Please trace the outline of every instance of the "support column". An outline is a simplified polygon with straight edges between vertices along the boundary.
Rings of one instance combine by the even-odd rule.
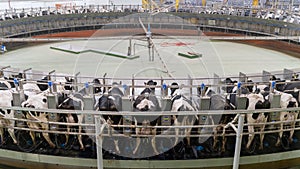
[[[93,95],[87,95],[89,96],[84,96],[83,99],[84,106],[84,110],[89,110],[93,111],[94,110],[94,106],[95,100]],[[86,124],[95,124],[95,122],[94,115],[89,113],[86,113],[82,116],[84,116],[83,120],[84,119],[83,123]],[[87,133],[95,133],[95,129],[92,127],[85,126],[84,129]]]
[[[243,135],[243,131],[244,123],[245,114],[238,114],[238,127],[236,131],[236,140],[235,149],[233,165],[233,169],[238,169],[239,167],[240,156],[241,146],[242,139]],[[246,109],[246,106],[247,98],[245,97],[236,96],[237,109]]]
[[[236,136],[236,141],[234,157],[233,164],[233,169],[238,169],[239,167],[240,156],[241,146],[243,132],[244,120],[245,116],[244,114],[240,114],[239,116],[238,123],[238,128]]]
[[[52,93],[47,96],[47,101],[48,109],[56,109],[58,105],[58,99],[57,94],[54,94]],[[57,122],[59,117],[57,113],[55,113],[49,112],[48,115],[48,120],[53,122]],[[50,130],[56,130],[58,129],[58,125],[54,124],[50,124]]]
[[[210,98],[208,97],[200,97],[199,102],[200,110],[209,110],[210,108]],[[205,125],[208,118],[207,119],[207,115],[199,115],[198,117],[199,125]],[[201,130],[205,130],[205,128],[199,128],[198,131],[198,133],[204,132]],[[199,139],[201,138],[200,136]],[[202,90],[201,92],[203,92]]]
[[[102,121],[100,116],[96,116],[95,119],[95,127],[96,133],[95,138],[96,136],[97,153],[97,168],[99,169],[103,169],[103,160],[102,147],[103,139],[102,137],[103,127],[104,129]]]

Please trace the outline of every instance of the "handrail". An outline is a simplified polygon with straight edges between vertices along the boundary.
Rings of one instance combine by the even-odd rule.
[[[119,112],[101,111],[85,110],[71,110],[45,109],[39,109],[27,108],[12,106],[14,107],[0,107],[0,109],[5,110],[25,111],[23,112],[32,111],[36,111],[50,113],[75,114],[94,115],[92,116],[107,115],[138,116],[151,116],[174,115],[191,116],[200,115],[204,116],[224,115],[243,114],[262,113],[277,112],[277,113],[285,111],[300,111],[300,107],[294,108],[288,108],[284,109],[280,108],[267,109],[251,110],[209,110],[191,111],[173,112],[169,111],[157,112],[127,112],[123,111]],[[49,121],[41,121],[29,119],[17,118],[12,118],[4,116],[2,119],[24,122],[37,123],[44,123],[50,125],[80,126],[85,127],[93,127],[88,129],[92,130],[95,126],[95,123],[81,123],[83,124],[76,123],[72,123]],[[199,125],[162,126],[151,126],[151,128],[163,129],[188,128],[213,128],[219,126],[220,124],[211,125],[207,124],[197,124]],[[8,126],[4,126],[4,128],[13,128],[13,129],[30,131],[50,133],[63,134],[71,134],[75,135],[80,133],[77,132],[67,132],[54,130],[48,129],[50,130],[33,129],[15,126],[14,127]],[[276,127],[270,128],[266,127],[263,133],[277,133],[283,131],[300,130],[300,125],[296,125],[295,128],[289,128],[280,130]],[[294,121],[271,121],[272,122],[260,123],[247,123],[243,126],[259,125],[263,125],[270,126],[279,125],[283,123],[288,123]],[[113,125],[104,124],[110,127],[135,128],[142,128],[145,126],[132,124],[130,125]],[[197,134],[193,133],[190,137],[200,137],[211,136],[211,133],[204,133]],[[174,132],[169,132],[157,137],[168,137],[175,136]],[[84,135],[95,135],[94,131],[81,134]],[[300,119],[294,120],[295,124],[296,123],[300,122]],[[236,135],[231,133],[225,135],[230,136]],[[138,136],[149,137],[149,135],[140,135]],[[244,132],[243,136],[249,134],[248,132]],[[122,134],[117,134],[113,136],[122,136]],[[256,135],[262,132],[254,132]],[[105,134],[102,136],[111,136],[109,135]],[[180,135],[179,135],[179,137],[185,137]],[[132,136],[136,136],[134,133]],[[217,134],[220,136],[223,134]]]
[[[218,79],[227,79],[225,78],[239,79],[239,76],[226,76],[224,77],[189,77],[176,77],[176,81],[185,81],[189,80],[198,81],[208,81]],[[60,74],[54,74],[50,76],[55,77],[67,77],[74,78],[76,77],[80,79],[89,79],[89,80],[97,78],[99,79],[103,79],[103,77],[85,76],[82,75],[78,76],[66,74],[58,73]],[[105,77],[105,80],[112,81],[112,80],[119,81],[119,80],[124,81],[132,81],[132,78],[116,77]],[[9,68],[1,70],[4,73],[15,75],[21,72],[18,70],[12,68]],[[37,76],[45,76],[49,74],[45,72],[41,73],[34,72],[34,70],[30,71],[32,72],[26,72],[26,75]],[[250,74],[245,77],[249,79],[257,78],[261,78],[267,75],[259,74]],[[150,79],[156,81],[158,81],[164,80],[165,81],[175,81],[173,80],[175,79],[166,77],[162,79],[161,77],[154,77]],[[145,78],[135,77],[134,80],[137,81],[145,81],[150,80],[149,78]],[[270,77],[271,76],[273,75],[276,76],[283,76],[288,74],[286,73],[278,73],[274,72],[276,73],[271,73]],[[292,71],[295,74],[300,74],[300,69],[296,69]],[[267,84],[267,82],[257,81],[252,83],[261,84]],[[82,83],[78,82],[78,84],[83,85],[88,81],[83,81]],[[215,85],[213,84],[204,84],[207,85]],[[292,80],[291,82],[287,82],[290,83],[294,83]],[[295,83],[297,82],[296,80]],[[192,87],[194,86],[189,86]]]

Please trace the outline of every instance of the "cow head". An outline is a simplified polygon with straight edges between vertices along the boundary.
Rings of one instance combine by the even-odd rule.
[[[179,87],[178,83],[174,82],[171,84],[171,89],[170,87],[171,92],[171,96],[173,96],[176,90],[180,88]]]
[[[12,88],[16,87],[14,81],[14,79],[18,79],[19,80],[24,78],[24,74],[23,73],[19,73],[15,75],[11,75],[8,77],[4,77],[4,81],[5,79],[9,84],[8,86],[6,83],[6,85],[8,88],[10,84],[11,89]],[[2,83],[0,89],[1,90],[2,90],[1,87],[6,87],[4,86],[2,86]]]
[[[120,83],[113,82],[111,87],[108,89],[108,93],[111,95],[115,96],[116,95],[121,97],[124,96],[124,93],[120,90],[119,85],[121,85],[121,81]]]
[[[65,83],[64,89],[67,90],[73,90],[74,88],[72,85],[74,82],[75,81],[74,78],[69,77],[65,77],[66,82]]]
[[[149,80],[148,82],[144,82],[145,85],[150,86],[146,88],[140,93],[142,94],[146,93],[150,93],[154,94],[155,92],[155,87],[157,84],[157,82],[152,81],[154,80]]]
[[[102,92],[101,87],[98,85],[101,85],[101,83],[99,79],[94,79],[92,82],[96,87],[93,88],[94,92],[93,90],[94,93],[98,93]]]
[[[48,89],[48,81],[50,80],[50,76],[48,75],[44,77],[40,80],[37,80],[37,85],[41,91],[44,91]]]
[[[276,90],[280,91],[284,91],[285,85],[287,84],[283,83],[286,81],[284,80],[280,80],[282,79],[275,77],[277,76],[272,75],[270,79],[270,81],[275,81],[276,83],[276,87],[275,85]]]
[[[236,81],[234,81],[230,78],[226,78],[222,83],[226,85],[233,85],[238,82]],[[222,90],[226,91],[226,93],[233,93],[233,90],[234,86],[224,86],[226,87],[222,87]]]

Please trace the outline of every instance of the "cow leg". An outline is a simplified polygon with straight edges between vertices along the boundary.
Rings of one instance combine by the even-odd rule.
[[[280,127],[279,136],[275,145],[278,147],[279,146],[280,146],[281,141],[283,133],[283,124],[285,113],[280,113],[280,122],[281,120]]]
[[[65,137],[65,145],[69,144],[68,143],[69,138],[69,134],[66,134],[65,135],[66,139]],[[71,121],[70,118],[70,114],[68,114],[66,118],[67,119],[65,119],[67,124],[72,122],[69,121]],[[71,127],[68,125],[66,125],[66,127],[67,133],[70,133]]]
[[[216,146],[218,141],[217,131],[218,129],[217,128],[219,127],[214,127],[213,130],[213,149],[216,150]],[[212,125],[214,125],[215,124],[213,119],[212,116],[209,116],[209,118],[211,121]],[[225,128],[224,127],[223,132],[225,135],[225,130],[224,132]]]
[[[29,133],[31,138],[34,145],[36,144],[35,139],[35,132],[34,131],[30,131]]]
[[[81,136],[82,127],[83,126],[79,125],[79,130],[78,128],[79,132],[78,130],[79,135],[78,136],[78,140],[80,145],[80,149],[83,150],[84,150],[84,146],[82,140],[82,134]],[[83,120],[83,115],[78,115],[78,123],[81,124],[82,124]]]
[[[140,137],[137,137],[136,142],[136,146],[133,152],[134,156],[138,150],[138,149],[140,145],[140,141],[141,143]]]
[[[7,123],[9,127],[10,127],[12,128],[8,128],[8,131],[10,135],[13,140],[14,144],[17,144],[17,140],[15,135],[13,127],[15,126],[15,121],[13,120],[7,120]],[[14,118],[14,112],[12,109],[11,112],[8,114],[6,115],[10,118]]]
[[[18,143],[16,137],[14,133],[14,129],[10,128],[9,127],[8,131],[10,135],[13,140],[14,144],[17,144]]]
[[[227,139],[227,137],[225,137],[225,134],[222,139],[222,148],[221,152],[225,152],[226,148],[225,147]]]
[[[292,131],[291,129],[290,134],[289,141],[292,142],[293,140],[292,136],[293,138],[293,136],[296,123],[296,121],[298,117],[298,113],[296,112],[293,113],[293,118],[292,127],[291,125]]]
[[[118,140],[114,140],[114,142],[115,148],[117,153],[120,154],[120,150],[118,144]]]
[[[265,125],[264,124],[261,128],[260,133],[260,145],[259,150],[263,150],[263,145],[264,135],[263,131],[264,132]]]
[[[190,145],[190,135],[189,130],[190,132],[189,128],[185,128],[184,131],[185,137],[186,135],[187,145]],[[186,115],[183,120],[183,122],[182,126],[190,125],[189,124],[188,118]]]
[[[216,150],[216,146],[218,141],[217,138],[218,140],[217,131],[217,127],[214,127],[213,130],[213,149]]]
[[[34,145],[36,144],[35,141],[35,132],[34,131],[30,131],[29,134],[31,138]],[[37,124],[31,123],[27,123],[28,127],[31,129],[40,129],[35,125]]]
[[[69,138],[69,134],[65,134],[66,140],[65,141],[65,145],[69,144],[68,143]],[[67,133],[70,133],[70,126],[68,124],[66,128],[67,129]]]
[[[156,156],[157,155],[160,153],[157,151],[156,144],[156,140],[154,135],[151,140],[152,147]]]
[[[135,130],[137,137],[136,142],[136,146],[133,152],[133,154],[137,154],[136,153],[139,147],[140,143],[140,141],[141,141],[139,136],[137,136],[141,133],[140,132],[141,129],[137,127],[135,129]],[[134,118],[135,123],[134,121],[135,125],[136,126],[138,125],[136,118]]]
[[[221,126],[223,127],[222,138],[222,150],[220,151],[225,152],[225,147],[227,139],[226,135],[225,137],[226,131],[226,130],[225,126]]]
[[[263,150],[263,142],[265,133],[264,135],[264,133],[265,125],[267,121],[268,117],[266,117],[263,119],[263,123],[264,123],[260,128],[260,145],[259,149],[262,150]],[[264,117],[264,114],[263,115]]]
[[[42,134],[43,136],[46,140],[50,146],[51,148],[55,148],[55,145],[51,140],[48,133],[44,133],[44,131]]]
[[[247,149],[249,149],[252,142],[255,136],[254,133],[254,126],[248,126],[248,130],[249,134],[248,138],[248,142],[246,146]]]
[[[54,148],[55,146],[55,145],[51,140],[49,136],[49,133],[43,132],[42,134],[46,141],[47,141],[51,148]],[[42,113],[41,113],[39,117],[39,119],[43,122],[47,122],[46,114]],[[49,129],[49,125],[46,123],[41,123],[41,127],[43,131],[44,130],[48,131]]]
[[[152,131],[152,134],[153,136],[151,140],[152,147],[154,151],[154,152],[157,156],[159,154],[156,147],[156,138],[155,140],[156,132],[156,128],[155,127]]]
[[[181,125],[180,124],[178,121],[178,120],[174,115],[175,120],[174,118],[175,133],[175,141],[173,146],[174,148],[177,144],[179,139],[179,130],[180,130],[177,126]]]

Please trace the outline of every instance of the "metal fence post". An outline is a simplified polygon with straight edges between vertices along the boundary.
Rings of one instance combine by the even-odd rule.
[[[101,117],[99,116],[95,116],[95,124],[96,136],[97,152],[97,168],[99,169],[103,169],[103,162],[102,145],[103,140],[102,136],[103,126],[105,124],[102,124]]]
[[[240,156],[241,146],[243,130],[244,122],[245,115],[244,114],[240,114],[239,116],[238,123],[238,128],[236,136],[236,140],[235,151],[233,165],[233,169],[238,169],[239,167]]]

